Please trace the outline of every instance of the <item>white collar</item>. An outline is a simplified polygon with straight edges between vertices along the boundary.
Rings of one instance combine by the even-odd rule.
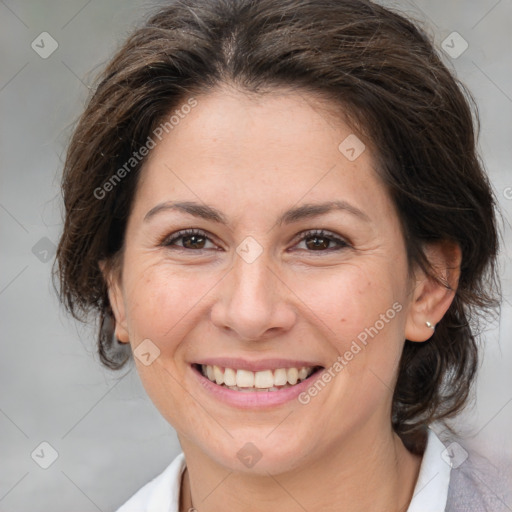
[[[433,430],[429,429],[427,444],[423,457],[417,482],[414,490],[413,498],[406,512],[444,512],[446,504],[450,477],[451,467],[442,459],[441,455],[445,448]],[[143,487],[115,512],[179,512],[179,504],[181,481],[186,465],[184,454],[180,453],[166,469]]]
[[[451,466],[446,463],[442,456],[445,447],[432,429],[429,429],[428,434],[427,445],[423,457],[417,482],[414,490],[412,499],[407,512],[444,512],[446,505],[450,478]]]

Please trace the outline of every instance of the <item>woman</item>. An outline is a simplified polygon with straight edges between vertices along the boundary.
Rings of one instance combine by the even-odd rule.
[[[66,218],[58,255],[62,299],[76,315],[94,308],[100,315],[99,354],[109,368],[121,368],[131,354],[148,395],[176,431],[183,451],[166,469],[125,503],[118,511],[308,510],[385,511],[499,510],[494,492],[480,490],[461,450],[446,449],[429,426],[453,416],[465,405],[477,365],[477,344],[468,322],[471,314],[494,307],[494,265],[498,247],[493,195],[476,153],[472,112],[464,89],[442,63],[426,36],[415,25],[391,11],[365,0],[184,0],[169,4],[132,35],[109,64],[74,133],[67,156],[63,184]]]

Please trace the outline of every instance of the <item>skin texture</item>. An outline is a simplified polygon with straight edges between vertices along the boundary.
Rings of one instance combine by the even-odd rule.
[[[377,174],[370,146],[352,163],[337,148],[353,130],[341,120],[335,124],[324,112],[329,106],[311,95],[279,90],[257,98],[227,87],[197,98],[198,105],[156,145],[144,167],[128,223],[124,251],[117,271],[105,275],[116,320],[116,336],[134,348],[148,338],[160,349],[160,355],[149,367],[134,358],[144,387],[157,408],[177,432],[187,463],[181,498],[182,511],[192,506],[202,512],[222,510],[294,511],[305,510],[386,511],[405,509],[411,499],[421,460],[407,451],[391,427],[390,412],[397,367],[405,339],[424,343],[433,333],[424,322],[438,323],[449,306],[454,293],[419,272],[408,273],[405,245],[396,211]],[[278,358],[314,361],[328,369],[362,331],[371,326],[396,302],[402,308],[307,406],[295,400],[273,408],[244,411],[215,399],[200,385],[189,364],[206,357],[239,357],[252,360]],[[335,211],[287,225],[276,225],[276,220],[287,208],[340,199],[364,212],[365,219],[345,211]],[[217,207],[229,221],[227,226],[172,210],[163,210],[144,221],[145,214],[159,203],[170,201],[193,201]],[[430,247],[428,253],[442,276],[456,289],[461,252],[445,243]],[[209,237],[187,249],[183,237],[167,247],[160,242],[182,229],[201,229]],[[315,250],[312,237],[301,240],[301,232],[322,228],[347,243],[339,248],[335,241]],[[254,262],[248,264],[235,250],[248,235],[254,238],[264,251]],[[247,442],[255,444],[263,457],[250,469],[236,455]]]

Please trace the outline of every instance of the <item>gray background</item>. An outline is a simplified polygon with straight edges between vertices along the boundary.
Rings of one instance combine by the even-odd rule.
[[[88,95],[88,87],[98,69],[153,4],[132,0],[74,0],[70,1],[0,0],[1,63],[0,68],[0,212],[1,248],[0,297],[2,335],[0,365],[0,511],[112,511],[166,466],[180,449],[174,432],[145,395],[133,365],[117,374],[102,368],[95,352],[95,338],[92,329],[70,320],[60,307],[50,283],[50,270],[61,227],[59,178],[70,130]],[[480,452],[498,464],[501,458],[512,458],[512,350],[509,336],[512,329],[510,250],[511,241],[512,185],[512,73],[510,52],[512,48],[512,0],[459,1],[455,0],[381,2],[399,8],[425,22],[438,48],[451,32],[458,31],[470,46],[458,59],[444,55],[446,62],[471,89],[480,107],[482,126],[480,149],[502,207],[504,220],[501,271],[505,299],[500,320],[490,324],[484,334],[485,356],[478,384],[476,404],[455,423],[465,436],[459,442],[470,454]],[[46,30],[60,45],[51,56],[44,60],[30,47],[33,40]],[[46,470],[36,464],[48,461],[50,449],[35,450],[45,440],[58,452],[58,459]]]

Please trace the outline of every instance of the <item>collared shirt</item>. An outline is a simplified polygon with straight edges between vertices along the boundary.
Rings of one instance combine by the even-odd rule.
[[[417,482],[414,489],[413,498],[406,512],[444,512],[446,507],[450,478],[451,467],[447,458],[442,456],[446,449],[433,430],[429,429],[427,444],[423,457]],[[180,453],[166,469],[138,491],[124,504],[115,512],[179,512],[181,480],[186,464],[184,454]]]

